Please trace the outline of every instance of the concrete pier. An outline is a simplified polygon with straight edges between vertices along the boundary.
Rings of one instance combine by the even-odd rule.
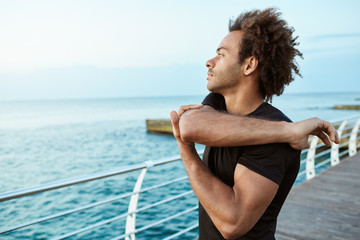
[[[333,108],[335,109],[346,110],[360,110],[360,105],[335,105]]]
[[[167,134],[171,135],[173,134],[172,129],[172,125],[170,120],[146,120],[146,127],[148,132],[158,133],[163,134]]]

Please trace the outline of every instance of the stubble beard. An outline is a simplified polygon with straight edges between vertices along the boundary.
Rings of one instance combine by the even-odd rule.
[[[207,87],[210,92],[216,93],[224,95],[224,92],[238,85],[241,80],[241,77],[239,69],[239,64],[234,64],[234,65],[222,71],[212,71],[209,73],[213,73],[213,77],[208,81],[208,83]]]

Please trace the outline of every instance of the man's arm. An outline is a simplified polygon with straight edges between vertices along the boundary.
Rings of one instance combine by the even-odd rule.
[[[180,108],[178,112],[180,119],[181,139],[187,142],[194,142],[210,146],[237,146],[265,144],[277,142],[284,142],[289,143],[294,149],[303,149],[308,147],[308,135],[317,135],[326,145],[330,146],[330,142],[327,136],[335,143],[339,143],[339,138],[335,129],[329,122],[317,118],[313,118],[294,123],[271,121],[264,120],[241,116],[222,113],[218,112],[209,106],[198,107],[202,105],[187,105]]]
[[[278,185],[274,182],[250,170],[243,165],[237,164],[234,175],[234,186],[230,187],[222,182],[212,174],[206,166],[202,162],[197,153],[193,143],[185,142],[180,138],[179,117],[176,112],[172,112],[171,117],[173,126],[174,134],[178,142],[179,150],[192,187],[197,197],[209,215],[213,222],[224,238],[229,239],[240,237],[249,231],[257,222],[271,202],[275,195],[278,189]]]

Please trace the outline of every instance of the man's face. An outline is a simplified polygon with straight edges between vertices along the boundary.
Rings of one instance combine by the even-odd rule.
[[[205,65],[209,68],[207,77],[208,83],[207,87],[209,91],[218,93],[223,95],[226,90],[230,90],[239,84],[241,77],[241,65],[239,62],[239,53],[240,43],[242,39],[244,33],[241,31],[232,31],[223,39],[219,46],[217,50],[217,55],[213,58],[207,61]]]

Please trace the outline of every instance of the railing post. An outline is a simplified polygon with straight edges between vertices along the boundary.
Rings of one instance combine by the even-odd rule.
[[[335,166],[335,165],[339,164],[340,160],[339,155],[339,144],[333,143],[332,142],[331,149],[331,166]],[[347,120],[344,120],[339,127],[337,131],[339,136],[339,139],[341,139],[342,132],[347,123]]]
[[[360,124],[360,120],[359,118],[355,125],[353,129],[352,130],[349,143],[349,155],[350,157],[355,155],[357,151],[357,133],[359,129]]]
[[[147,161],[146,163],[145,161],[146,167],[147,168],[142,169],[141,173],[140,174],[134,187],[133,192],[137,194],[132,194],[129,204],[128,213],[135,212],[137,208],[138,200],[139,196],[139,192],[141,189],[142,183],[148,168],[153,166],[153,162],[151,161]],[[135,236],[136,218],[136,213],[134,213],[127,216],[125,232],[125,234],[131,234],[125,237],[126,240],[135,240]]]
[[[310,147],[307,154],[306,165],[306,179],[308,180],[313,178],[314,176],[315,178],[315,157],[316,149],[319,138],[316,136],[314,136],[311,142]]]

